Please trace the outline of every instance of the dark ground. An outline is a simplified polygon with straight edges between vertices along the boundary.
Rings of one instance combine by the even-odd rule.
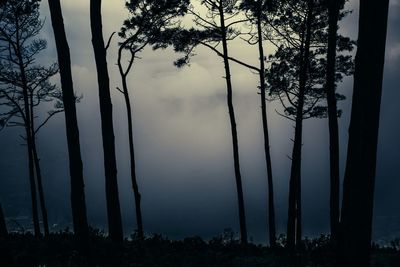
[[[251,244],[245,247],[241,246],[235,238],[233,232],[227,231],[209,241],[205,241],[198,237],[192,237],[179,241],[171,241],[159,235],[155,235],[148,237],[143,241],[136,240],[135,236],[121,244],[113,244],[100,231],[92,230],[90,241],[86,244],[74,241],[72,233],[65,231],[56,233],[45,239],[37,240],[30,234],[11,234],[7,240],[0,240],[0,266],[61,266],[172,266],[176,267],[183,266],[193,267],[202,266],[247,266],[280,267],[291,266],[291,259],[293,259],[283,247],[285,242],[284,238],[279,238],[279,248],[273,250],[264,246]],[[312,240],[306,239],[304,242],[301,256],[296,257],[297,261],[303,263],[299,266],[325,267],[334,266],[335,258],[327,235]],[[400,239],[384,247],[374,246],[371,267],[400,267]]]

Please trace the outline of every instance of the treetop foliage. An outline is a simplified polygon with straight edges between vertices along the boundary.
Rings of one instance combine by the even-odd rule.
[[[122,44],[135,53],[141,51],[146,45],[152,45],[154,49],[163,48],[167,47],[169,38],[174,34],[174,28],[179,28],[180,24],[179,20],[177,18],[185,15],[189,4],[189,0],[131,0],[126,2],[126,7],[130,14],[128,19],[124,21],[123,25],[118,35],[126,41]]]
[[[284,116],[293,120],[297,113],[298,103],[298,99],[300,96],[300,89],[299,78],[303,67],[307,67],[307,77],[306,86],[304,94],[304,101],[303,118],[305,119],[313,117],[322,118],[327,116],[325,81],[326,77],[326,59],[328,39],[328,9],[325,1],[315,1],[311,11],[307,0],[297,1],[288,0],[281,2],[275,13],[268,20],[269,27],[265,30],[266,38],[272,42],[277,48],[276,53],[269,56],[270,67],[267,71],[266,78],[270,90],[269,95],[280,101],[284,109]],[[347,37],[338,35],[336,73],[336,82],[342,81],[344,77],[352,74],[353,70],[353,61],[350,53],[354,46],[354,42]],[[309,58],[305,59],[304,45],[307,30],[311,31]],[[310,29],[307,29],[307,17],[312,16]],[[345,96],[337,94],[337,100],[343,100]],[[304,61],[308,62],[308,66],[301,66]],[[343,12],[340,19],[344,17],[347,13]]]
[[[25,114],[24,87],[26,86],[28,96],[30,100],[29,109],[33,113],[34,108],[45,102],[53,102],[53,109],[48,112],[48,118],[59,112],[63,111],[62,94],[58,87],[51,83],[49,79],[58,73],[58,65],[55,63],[47,67],[37,64],[36,59],[39,53],[48,47],[45,39],[36,38],[43,26],[43,22],[40,18],[39,9],[39,1],[34,1],[28,0],[22,1],[10,0],[0,8],[0,104],[3,108],[0,113],[1,127],[10,126],[24,126],[27,114]],[[44,123],[49,120],[45,118]],[[37,128],[41,128],[41,123]]]

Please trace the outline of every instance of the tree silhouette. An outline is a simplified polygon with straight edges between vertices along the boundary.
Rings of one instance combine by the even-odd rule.
[[[336,57],[337,39],[338,23],[340,19],[340,10],[344,7],[345,0],[338,1],[336,0],[327,0],[328,12],[328,39],[326,80],[327,102],[328,111],[330,152],[330,218],[331,238],[336,242],[338,237],[339,223],[340,209],[339,205],[340,199],[340,184],[339,161],[339,135],[338,128],[336,90],[335,75],[336,77]]]
[[[185,14],[188,4],[187,0],[166,1],[152,0],[154,1],[142,0],[132,0],[126,3],[126,7],[130,13],[130,17],[126,20],[119,34],[124,40],[120,45],[118,51],[118,58],[117,63],[121,78],[122,85],[122,89],[117,88],[124,96],[127,112],[128,134],[129,141],[131,178],[135,201],[137,226],[139,238],[143,239],[143,226],[141,208],[140,202],[141,198],[137,182],[134,147],[132,111],[127,79],[128,75],[132,69],[136,58],[146,46],[151,45],[155,49],[160,48],[164,48],[168,41],[164,38],[171,35],[170,29],[177,26],[176,18]],[[128,51],[129,55],[128,63],[126,65],[122,62],[124,51]]]
[[[8,232],[5,220],[5,215],[4,217],[3,209],[1,203],[0,204],[0,240],[8,237]]]
[[[190,29],[181,29],[179,33],[175,35],[173,40],[176,51],[185,52],[185,56],[176,61],[175,65],[179,67],[188,64],[195,48],[200,45],[208,48],[218,56],[222,58],[224,63],[227,94],[227,101],[231,130],[235,177],[238,199],[239,219],[241,240],[242,244],[247,244],[247,232],[245,211],[239,155],[237,127],[233,102],[233,90],[230,63],[232,61],[259,72],[259,69],[234,58],[229,55],[228,42],[240,36],[240,32],[234,26],[249,20],[246,18],[241,18],[240,6],[238,0],[201,0],[200,3],[207,13],[203,15],[197,12],[193,6],[187,12],[191,15],[196,26]]]
[[[117,178],[117,172],[115,148],[115,141],[113,125],[112,106],[106,56],[106,48],[104,42],[102,30],[101,3],[101,0],[90,0],[90,20],[92,36],[92,42],[95,58],[97,72],[99,91],[100,108],[104,156],[105,182],[107,208],[108,224],[110,237],[113,241],[122,242],[123,238],[123,232],[119,198]]]
[[[301,213],[301,163],[303,128],[303,120],[314,117],[322,118],[327,116],[327,108],[323,102],[326,98],[326,92],[323,87],[325,82],[326,72],[326,53],[327,37],[326,33],[327,23],[327,8],[322,2],[313,0],[297,1],[282,1],[268,25],[273,29],[268,37],[277,47],[276,54],[270,57],[271,65],[266,76],[270,91],[270,95],[280,101],[284,109],[284,113],[279,114],[295,122],[295,129],[294,142],[291,160],[292,160],[289,191],[289,201],[287,235],[287,246],[291,249],[300,245],[302,236]],[[338,68],[335,75],[335,81],[340,81],[344,75],[351,75],[352,65],[351,56],[341,54],[338,58]],[[348,51],[352,49],[352,42],[348,39],[340,36],[338,51]],[[336,94],[336,98],[342,99],[344,97]]]
[[[89,234],[86,210],[82,158],[80,150],[80,146],[79,131],[77,122],[76,105],[76,98],[74,93],[71,68],[70,52],[66,36],[61,7],[60,0],[49,0],[48,2],[50,11],[51,19],[56,45],[61,82],[63,104],[65,112],[65,117],[67,141],[68,149],[71,190],[71,202],[73,222],[74,231],[77,238],[82,239],[87,239]]]
[[[265,14],[268,13],[273,6],[273,1],[269,0],[246,0],[242,2],[241,8],[246,11],[246,16],[249,18],[250,22],[256,26],[255,33],[250,33],[250,37],[247,41],[251,44],[258,44],[259,60],[259,70],[258,70],[260,81],[260,90],[261,108],[264,144],[264,149],[267,171],[268,193],[268,212],[267,219],[268,217],[269,240],[271,247],[276,247],[276,236],[275,213],[273,179],[272,166],[270,148],[270,144],[268,126],[266,95],[267,88],[265,79],[266,73],[265,62],[266,58],[264,50],[264,32]]]
[[[47,81],[59,71],[56,65],[46,68],[35,64],[35,60],[39,53],[46,48],[46,40],[36,38],[42,28],[42,22],[39,18],[39,5],[37,1],[8,1],[2,8],[0,28],[0,83],[1,87],[0,96],[1,105],[7,109],[0,115],[2,119],[2,126],[24,126],[26,134],[24,138],[27,142],[29,169],[29,173],[31,188],[33,215],[35,235],[40,236],[40,229],[37,212],[36,186],[38,190],[45,235],[49,236],[49,228],[43,188],[41,171],[36,143],[36,133],[56,114],[63,111],[61,101],[56,101],[53,110],[49,111],[48,117],[35,129],[36,108],[43,102],[53,102],[59,98],[60,94],[57,88]]]
[[[357,50],[355,61],[355,71],[351,118],[349,132],[348,150],[343,190],[342,215],[341,213],[339,248],[340,256],[340,266],[350,266],[354,267],[369,266],[369,258],[371,246],[371,237],[376,166],[380,108],[381,101],[387,27],[389,0],[378,1],[366,0],[360,2],[359,32]]]

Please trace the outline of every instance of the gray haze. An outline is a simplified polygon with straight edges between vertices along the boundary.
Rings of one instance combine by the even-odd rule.
[[[143,214],[145,231],[149,233],[158,232],[175,239],[190,235],[213,236],[230,227],[238,232],[237,205],[230,132],[222,61],[205,49],[198,49],[190,67],[176,69],[172,63],[178,56],[169,49],[155,52],[148,48],[136,63],[129,78],[134,114],[134,130],[139,184],[143,198]],[[90,223],[95,227],[106,228],[104,181],[97,84],[89,22],[89,1],[70,0],[62,2],[65,23],[71,50],[74,83],[77,94],[83,96],[78,111],[86,187],[87,206]],[[400,181],[398,172],[400,143],[399,105],[400,45],[400,0],[391,0],[386,65],[382,109],[376,191],[374,235],[376,239],[385,239],[400,235]],[[256,242],[266,242],[266,180],[257,75],[233,63],[234,100],[238,125],[240,154],[249,234]],[[310,237],[328,231],[329,215],[329,162],[327,120],[312,119],[305,122],[303,162],[304,233]],[[40,132],[38,145],[44,176],[44,185],[51,224],[70,226],[69,181],[66,140],[63,115],[59,115]],[[10,128],[0,132],[0,199],[8,217],[30,216],[30,200],[25,147],[20,145],[22,129]],[[108,57],[112,94],[117,151],[119,187],[125,234],[131,233],[135,227],[133,195],[130,182],[125,107],[122,95],[114,88],[121,85],[116,65],[117,42],[114,38]],[[292,123],[276,114],[277,104],[269,103],[269,115],[272,155],[275,184],[278,232],[285,232],[289,172],[293,130]],[[352,79],[348,78],[339,87],[339,91],[349,97],[339,105],[344,111],[340,120],[341,170],[343,175],[351,103]],[[119,29],[126,14],[123,1],[103,1],[103,21],[105,38]],[[46,20],[42,35],[48,42],[48,49],[41,55],[40,62],[49,64],[57,60],[46,0],[42,2],[42,15]],[[358,24],[358,1],[351,0],[347,7],[355,11],[341,23],[341,32],[355,38]],[[257,63],[257,47],[250,47],[239,42],[230,44],[231,54],[250,63]],[[274,52],[269,46],[266,53]]]

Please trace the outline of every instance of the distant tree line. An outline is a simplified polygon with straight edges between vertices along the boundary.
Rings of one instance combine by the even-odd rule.
[[[234,87],[232,80],[231,64],[237,64],[257,74],[261,107],[260,122],[262,126],[266,168],[268,239],[272,248],[276,246],[273,164],[271,159],[269,131],[267,107],[269,101],[278,101],[283,109],[277,113],[294,122],[294,131],[289,190],[286,247],[296,255],[302,250],[302,168],[303,120],[313,118],[327,118],[329,123],[330,183],[330,224],[331,242],[337,249],[339,266],[368,266],[371,243],[373,200],[378,134],[388,10],[388,0],[377,1],[367,0],[360,1],[359,32],[355,62],[351,53],[357,43],[338,33],[340,20],[350,13],[344,9],[345,0],[129,0],[125,3],[129,14],[119,31],[118,55],[116,60],[121,79],[121,87],[116,88],[122,93],[126,105],[131,178],[135,204],[138,237],[142,239],[145,233],[141,209],[141,191],[138,186],[135,160],[133,120],[134,116],[127,77],[136,67],[136,59],[145,48],[162,49],[171,47],[182,56],[173,63],[178,67],[188,66],[197,46],[207,47],[217,58],[222,60],[225,73],[227,100],[237,196],[241,243],[245,245],[248,241],[236,119],[233,101]],[[38,132],[54,115],[63,112],[65,117],[71,188],[71,203],[74,231],[78,240],[88,240],[89,225],[87,218],[82,161],[77,120],[76,104],[80,99],[74,94],[70,54],[59,0],[48,1],[59,63],[46,67],[37,64],[35,60],[46,47],[46,41],[37,37],[43,25],[39,15],[39,0],[7,0],[0,2],[0,128],[19,126],[24,128],[23,140],[27,148],[33,224],[35,236],[41,238],[38,195],[45,237],[50,234],[42,178],[36,141]],[[108,49],[112,49],[112,36],[105,43],[102,28],[101,0],[90,0],[90,22],[94,55],[97,71],[103,144],[108,228],[109,238],[115,242],[123,242],[123,233],[117,178],[116,155],[109,76],[106,56]],[[343,189],[343,201],[340,209],[339,137],[338,118],[342,114],[336,103],[345,98],[336,90],[343,78],[354,74],[354,84],[346,166]],[[249,46],[255,46],[258,52],[257,65],[253,65],[231,54],[229,43],[240,38]],[[43,102],[53,103],[54,107],[39,124],[35,109]],[[0,205],[0,238],[7,236],[3,213]],[[60,73],[61,89],[48,82],[56,73]],[[266,53],[266,43],[275,48],[270,55]],[[184,22],[188,19],[192,21],[190,28]]]

